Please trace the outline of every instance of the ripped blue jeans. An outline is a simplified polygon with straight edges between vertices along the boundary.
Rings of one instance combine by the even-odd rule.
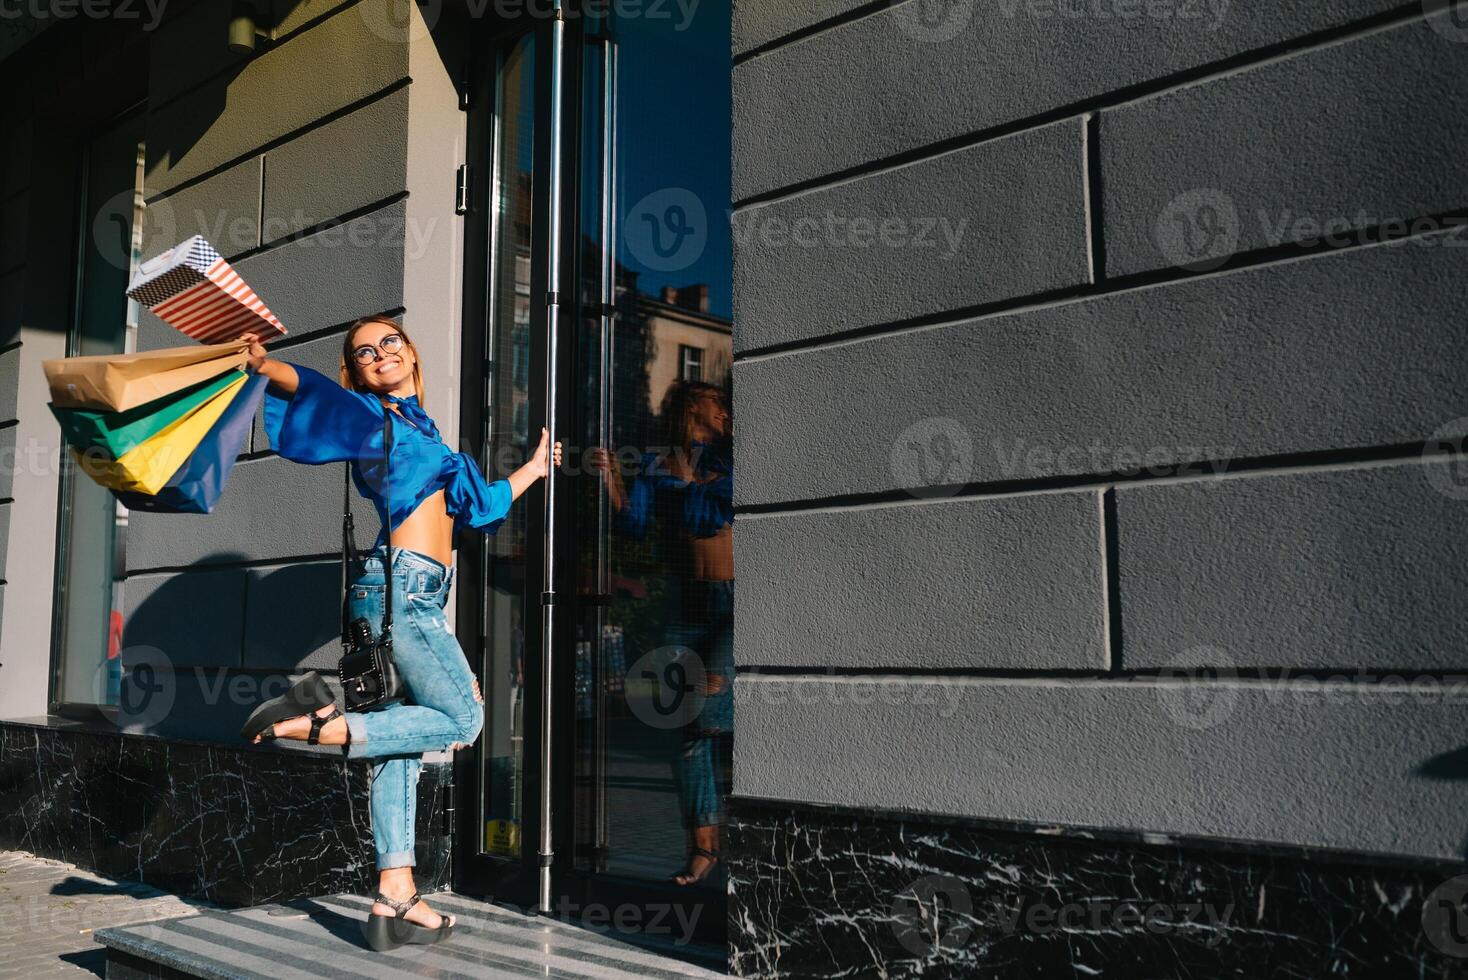
[[[396,547],[393,574],[393,653],[399,671],[410,693],[409,703],[395,703],[372,711],[347,713],[349,734],[348,757],[375,759],[369,804],[378,869],[414,866],[417,785],[424,752],[445,750],[454,744],[472,745],[483,727],[484,709],[474,694],[474,675],[444,613],[454,570],[421,552]],[[366,618],[376,639],[384,613],[386,550],[380,546],[364,556],[365,570],[348,588],[349,616]]]

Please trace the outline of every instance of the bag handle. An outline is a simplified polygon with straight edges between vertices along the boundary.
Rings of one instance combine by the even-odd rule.
[[[360,575],[363,564],[355,542],[354,521],[350,508],[351,464],[349,459],[344,466],[342,544],[341,579],[342,605],[341,610],[341,634],[345,643],[348,639],[349,618],[348,585],[348,564],[350,560],[354,574]],[[392,575],[394,560],[390,539],[390,454],[393,438],[389,409],[384,403],[384,481],[388,532],[387,539],[389,560],[386,572],[385,591],[386,602],[382,630],[383,635],[389,634],[392,623]]]
[[[385,540],[389,558],[385,574],[385,608],[381,633],[384,638],[390,635],[392,624],[393,571],[395,558],[390,536],[391,532],[390,456],[393,440],[393,427],[391,423],[391,410],[385,401],[383,405],[384,417],[383,444],[385,516]]]

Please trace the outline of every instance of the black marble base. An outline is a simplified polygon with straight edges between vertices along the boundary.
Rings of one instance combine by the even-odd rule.
[[[162,740],[150,737],[7,722],[0,723],[0,848],[26,851],[119,878],[142,881],[168,891],[229,906],[245,906],[339,892],[367,893],[376,882],[369,807],[370,762],[325,754]],[[443,817],[446,795],[451,792],[451,765],[425,764],[419,784],[416,882],[425,893],[450,886],[451,839]]]
[[[759,801],[735,797],[724,847],[729,877],[730,973],[745,977],[1011,977],[1226,978],[1468,978],[1468,917],[1462,913],[1468,866],[1413,865],[1405,861],[1317,852],[1292,854],[1219,843],[1106,839],[1049,828],[1003,829],[970,821]]]

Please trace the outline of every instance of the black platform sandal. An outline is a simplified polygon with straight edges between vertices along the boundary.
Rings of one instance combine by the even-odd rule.
[[[259,735],[264,741],[276,738],[273,728],[275,723],[303,715],[314,715],[317,710],[334,704],[334,696],[321,675],[315,671],[309,671],[282,695],[264,702],[255,709],[246,720],[240,732],[241,737],[249,742]],[[313,725],[313,735],[319,735],[319,726]]]
[[[707,849],[700,846],[693,846],[690,851],[690,858],[688,868],[670,878],[674,883],[684,886],[697,883],[708,877],[713,871],[719,859],[719,851]],[[695,875],[691,870],[692,858],[700,855],[711,859],[701,872]],[[687,881],[678,881],[679,878],[687,878]]]
[[[370,912],[363,926],[363,934],[370,947],[375,951],[381,952],[407,944],[429,945],[442,941],[452,934],[456,920],[451,915],[441,915],[442,923],[436,930],[408,921],[404,916],[422,900],[416,892],[409,900],[401,902],[391,899],[379,892],[375,901],[393,908],[396,915],[389,917]]]

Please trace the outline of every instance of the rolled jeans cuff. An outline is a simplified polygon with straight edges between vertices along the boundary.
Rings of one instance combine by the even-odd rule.
[[[355,712],[345,712],[346,726],[351,739],[346,747],[346,755],[350,758],[360,757],[366,752],[368,743],[366,719],[359,713]]]
[[[377,855],[377,869],[382,870],[403,867],[413,867],[415,863],[415,856],[413,850],[392,852]]]

